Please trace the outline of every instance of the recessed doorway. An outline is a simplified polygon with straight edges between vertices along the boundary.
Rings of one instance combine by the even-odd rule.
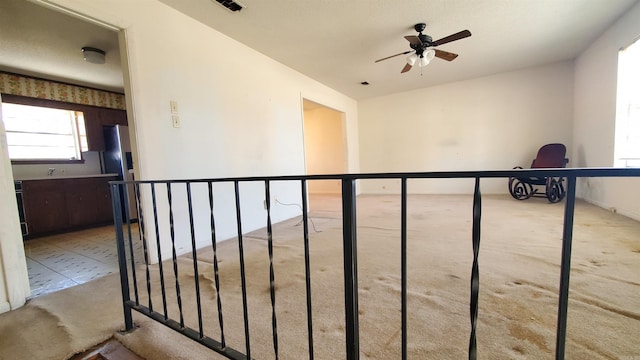
[[[3,56],[0,60],[0,70],[5,78],[14,78],[10,91],[3,85],[4,101],[9,96],[37,99],[39,103],[52,101],[90,107],[106,121],[95,126],[97,137],[102,141],[102,126],[114,119],[105,117],[105,109],[123,111],[103,95],[113,92],[123,99],[125,81],[120,52],[124,38],[117,28],[59,7],[55,4],[16,0],[4,0],[0,5],[0,31],[3,35]],[[0,239],[3,247],[14,249],[24,245],[24,256],[17,251],[7,252],[0,262],[5,264],[5,272],[0,271],[0,276],[11,283],[8,297],[19,307],[31,288],[31,297],[62,289],[117,271],[113,226],[41,237],[55,230],[49,229],[38,234],[29,224],[28,215],[22,218],[24,234],[30,235],[31,240],[24,241],[18,232]],[[9,182],[52,177],[91,177],[105,173],[101,146],[81,146],[85,135],[79,126],[70,132],[79,135],[73,139],[82,154],[82,161],[58,161],[54,159],[43,164],[26,162],[12,164],[8,156],[0,159],[3,164],[0,179]],[[107,54],[103,64],[83,60],[83,48],[94,47]],[[96,101],[87,101],[89,91],[101,92]],[[3,228],[17,220],[5,216],[0,221]],[[16,193],[2,193],[2,197],[15,202]],[[7,254],[21,254],[11,259],[13,265],[8,267]],[[110,205],[106,210],[103,205],[98,209],[110,213]],[[69,209],[65,206],[58,209],[60,213]],[[57,218],[52,222],[66,224]],[[76,97],[71,89],[79,89]],[[18,266],[24,260],[26,267]],[[4,309],[0,300],[0,313]],[[74,214],[88,215],[81,211]]]
[[[303,99],[305,161],[307,175],[328,174],[341,174],[346,173],[348,168],[347,157],[346,134],[345,114],[341,112],[309,100]],[[341,192],[341,185],[339,180],[315,180],[308,183],[308,190],[310,197],[310,208],[313,208],[313,201],[325,198],[337,197]]]

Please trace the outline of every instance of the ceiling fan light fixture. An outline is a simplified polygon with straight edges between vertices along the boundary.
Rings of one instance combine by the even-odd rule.
[[[435,50],[431,49],[429,49],[422,54],[419,61],[419,65],[420,67],[424,67],[428,65],[430,62],[435,56]]]
[[[430,62],[430,60],[426,57],[422,56],[424,57],[421,57],[418,64],[419,64],[419,67],[423,67],[427,66]]]
[[[435,50],[433,49],[428,49],[424,54],[425,58],[427,58],[430,62],[435,56]]]
[[[411,66],[413,66],[416,62],[418,59],[418,55],[415,53],[414,53],[408,57],[407,58],[407,64]]]
[[[91,47],[84,47],[81,49],[83,53],[83,59],[88,62],[95,64],[105,64],[105,57],[106,53],[103,50]]]

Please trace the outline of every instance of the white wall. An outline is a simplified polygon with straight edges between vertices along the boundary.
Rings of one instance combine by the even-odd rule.
[[[578,167],[611,167],[614,163],[614,150],[618,51],[633,42],[640,34],[640,3],[637,3],[575,60],[574,126],[574,145],[572,151]],[[640,221],[640,178],[616,179],[593,178],[578,181],[578,196],[605,208],[614,208],[619,212]]]
[[[0,247],[0,313],[22,306],[30,292],[20,222],[18,216],[17,204],[6,140],[6,133],[3,122],[0,120],[0,200]],[[2,114],[2,108],[0,103],[0,119]]]
[[[243,45],[157,1],[97,0],[89,2],[81,0],[56,0],[52,2],[125,29],[128,58],[123,62],[128,68],[131,89],[129,109],[132,113],[136,136],[138,163],[137,179],[175,179],[304,174],[302,98],[307,98],[345,113],[349,146],[349,171],[358,171],[357,105],[355,101]],[[263,207],[264,187],[254,185],[243,185],[241,199],[243,210],[243,230],[248,231],[264,226],[266,217]],[[232,187],[224,185],[218,188],[216,194],[219,219],[218,236],[222,239],[235,235],[235,211]],[[299,184],[278,184],[273,195],[283,202],[299,202]],[[273,216],[275,222],[296,215],[296,207],[275,206]],[[170,100],[177,101],[182,124],[180,128],[171,127]],[[188,235],[186,212],[175,211],[178,235]],[[206,188],[197,188],[194,197],[197,207],[206,207]],[[206,234],[205,225],[208,226],[208,212],[198,214],[196,221],[202,225],[195,232]],[[188,237],[179,237],[179,253],[190,250]],[[168,226],[163,226],[163,244],[168,245]],[[160,203],[160,213],[166,216],[166,204]],[[203,246],[208,240],[205,236],[197,242]],[[184,210],[186,204],[177,204],[176,210]],[[163,248],[163,256],[170,254],[168,249]]]
[[[101,173],[99,152],[92,151],[90,152],[83,152],[82,155],[84,163],[80,164],[34,164],[25,164],[13,165],[11,166],[14,178],[17,179],[23,179],[46,176],[49,168],[55,168],[54,175],[59,176],[86,175],[97,174]]]
[[[547,143],[559,142],[571,147],[572,129],[573,73],[572,62],[569,61],[437,86],[360,101],[359,108],[361,170],[365,172],[408,172],[421,171],[510,169],[517,165],[529,167],[540,146]],[[473,180],[430,180],[409,182],[409,191],[415,193],[472,193]],[[362,181],[362,191],[368,193],[399,193],[399,181]],[[507,193],[506,180],[483,180],[482,193]]]
[[[343,114],[334,110],[327,108],[316,108],[316,109],[304,111],[304,137],[306,168],[306,173],[310,175],[321,174],[339,174],[347,172],[347,165],[343,119]],[[339,180],[316,180],[308,183],[308,187],[309,193],[322,194],[341,194],[341,184]]]

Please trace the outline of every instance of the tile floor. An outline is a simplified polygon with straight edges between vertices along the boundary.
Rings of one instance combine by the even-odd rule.
[[[118,262],[115,238],[115,231],[113,225],[97,228],[33,239],[24,242],[31,293],[31,298],[87,282],[106,275],[118,272]]]
[[[111,225],[102,227],[32,239],[24,241],[25,252],[31,291],[31,298],[57,291],[93,280],[97,278],[119,272],[114,227]],[[328,207],[332,209],[339,205],[334,204],[341,199],[335,196],[313,195],[311,205],[315,211],[321,211]],[[136,263],[144,263],[143,251],[141,241],[139,241],[137,224],[131,224],[132,236]]]

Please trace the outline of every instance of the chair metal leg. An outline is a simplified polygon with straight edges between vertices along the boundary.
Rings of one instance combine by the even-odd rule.
[[[546,188],[545,190],[548,201],[552,203],[556,203],[560,201],[565,197],[566,193],[562,184],[563,178],[548,177],[546,183]]]
[[[511,177],[509,180],[509,191],[512,197],[518,200],[524,200],[528,199],[533,196],[536,192],[531,184],[519,178]]]

